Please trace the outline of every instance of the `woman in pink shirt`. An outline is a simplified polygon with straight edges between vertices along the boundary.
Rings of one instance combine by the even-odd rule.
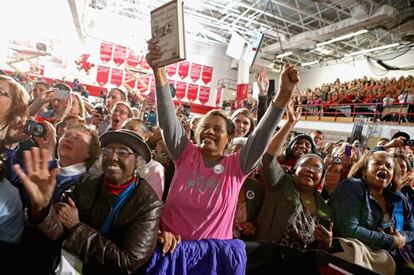
[[[246,177],[258,165],[270,139],[283,114],[284,109],[299,81],[299,73],[294,65],[285,65],[281,74],[279,90],[259,124],[249,136],[246,145],[237,153],[228,155],[224,154],[226,147],[231,141],[235,133],[234,124],[225,114],[217,110],[210,111],[199,123],[196,133],[197,145],[190,142],[174,113],[174,106],[169,89],[165,68],[157,68],[157,60],[163,54],[157,44],[149,42],[149,52],[147,56],[147,61],[153,69],[156,83],[157,107],[159,123],[167,147],[172,159],[175,163],[176,169],[162,215],[160,241],[164,244],[163,252],[173,251],[181,239],[188,240],[216,239],[221,240],[232,239],[232,228],[239,191]]]

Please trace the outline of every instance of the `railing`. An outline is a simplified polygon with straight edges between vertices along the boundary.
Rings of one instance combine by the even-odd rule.
[[[345,121],[354,121],[355,118],[362,117],[368,118],[374,121],[392,121],[400,123],[410,122],[414,122],[414,105],[407,103],[394,103],[385,105],[382,103],[365,103],[327,104],[326,102],[319,104],[312,104],[300,105],[302,108],[302,118],[306,120],[322,120]]]

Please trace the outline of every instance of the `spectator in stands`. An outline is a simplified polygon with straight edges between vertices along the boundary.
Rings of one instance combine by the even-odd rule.
[[[245,108],[242,108],[237,110],[232,114],[231,119],[233,122],[235,126],[235,137],[248,137],[250,133],[254,130],[254,120],[252,114],[249,110]]]
[[[191,140],[195,143],[196,142],[195,139],[195,131],[201,118],[200,116],[193,116],[190,122],[190,131],[191,129],[190,136]]]
[[[79,93],[71,93],[71,107],[68,114],[75,115],[76,115],[84,119],[86,118],[86,111],[85,107],[84,102],[82,99],[82,98]]]
[[[300,265],[295,264],[300,259],[306,259],[306,253],[302,254],[298,251],[305,248],[312,248],[326,249],[330,248],[332,240],[332,224],[331,219],[332,211],[320,196],[317,189],[321,182],[325,171],[322,159],[317,154],[303,154],[296,163],[294,169],[294,175],[288,175],[275,158],[282,149],[283,140],[279,131],[272,139],[262,160],[263,168],[263,180],[266,186],[265,193],[260,211],[256,220],[257,232],[254,239],[260,242],[268,242],[267,244],[259,243],[249,243],[247,248],[248,254],[248,267],[251,274],[273,271],[272,275],[277,269],[289,270],[293,272],[301,272],[306,268],[309,273],[315,272],[315,264],[309,266],[309,261],[314,261],[311,256]],[[267,259],[269,255],[262,254],[263,266],[259,265],[260,271],[253,268],[258,264],[253,261],[264,250],[268,250],[271,245],[272,259]],[[289,108],[289,117],[295,117],[293,109]]]
[[[376,146],[383,146],[389,142],[390,140],[387,138],[381,137],[383,138],[379,138],[377,142]]]
[[[63,192],[70,188],[80,177],[86,173],[96,160],[100,153],[100,146],[97,134],[83,124],[73,126],[67,130],[60,140],[57,150],[57,157],[55,160],[56,137],[56,133],[53,127],[50,123],[45,122],[47,129],[46,142],[38,142],[42,148],[48,151],[50,160],[49,165],[50,168],[58,167],[59,170],[56,176],[56,186],[53,192],[52,203],[57,203],[60,199]],[[54,241],[50,240],[34,227],[27,227],[24,234],[23,252],[25,253],[30,271],[39,274],[46,274],[53,273],[60,257],[60,252],[61,240]],[[19,178],[13,171],[12,166],[13,166],[16,149],[15,144],[10,146],[6,152],[9,159],[9,180],[19,189],[23,205],[30,207],[27,195]]]
[[[153,159],[151,159],[149,163],[145,167],[149,170],[142,175],[143,179],[147,181],[155,191],[161,201],[164,190],[165,176],[165,168],[160,163]],[[126,121],[122,127],[123,129],[127,129],[132,131],[139,135],[143,140],[146,144],[151,134],[151,132],[145,122],[139,119],[135,118],[131,118]]]
[[[0,255],[2,263],[2,268],[9,270],[15,270],[15,263],[18,256],[18,243],[20,243],[24,225],[22,204],[20,200],[18,191],[6,178],[8,171],[6,165],[6,160],[2,156],[0,167]],[[30,97],[24,87],[12,78],[5,75],[0,75],[0,142],[1,144],[0,151],[4,152],[4,147],[9,145],[10,140],[5,140],[7,132],[18,131],[24,127],[28,113],[28,105]],[[8,269],[9,267],[14,269]]]
[[[111,126],[108,130],[115,130],[120,129],[127,119],[131,118],[133,117],[133,113],[131,108],[127,103],[123,102],[119,102],[114,105],[114,106],[111,112]]]
[[[400,168],[401,182],[400,188],[399,188],[401,192],[409,198],[414,208],[414,173],[411,162],[405,155],[401,154],[393,154],[394,157],[396,161]]]
[[[49,85],[47,82],[39,80],[40,81],[36,81],[33,88],[31,96],[32,96],[32,102],[36,99],[41,97],[43,94],[44,93],[49,90]]]
[[[68,129],[76,125],[82,124],[84,125],[86,124],[84,119],[82,117],[75,115],[67,115],[64,119],[56,124],[56,130],[57,140],[59,141],[62,136],[66,133]]]
[[[209,239],[228,240],[221,245],[233,244],[236,251],[233,255],[242,260],[245,253],[244,247],[240,242],[232,241],[232,229],[237,199],[242,183],[247,176],[257,165],[275,128],[280,120],[284,108],[287,104],[299,80],[298,70],[292,65],[285,65],[281,74],[279,91],[259,125],[248,138],[246,145],[235,155],[224,155],[225,148],[230,143],[235,131],[233,122],[220,111],[216,110],[210,111],[199,123],[196,136],[198,146],[191,143],[185,134],[176,117],[165,70],[164,68],[156,68],[157,60],[162,54],[158,45],[150,40],[147,61],[153,69],[157,87],[157,109],[159,117],[159,122],[169,152],[176,165],[176,172],[167,198],[162,216],[161,227],[163,231],[160,236],[164,253],[175,249],[181,238],[185,240],[194,240]],[[201,244],[197,242],[196,246]]]
[[[331,197],[330,202],[335,212],[335,222],[334,231],[337,236],[348,238],[356,238],[372,249],[384,249],[390,251],[399,268],[404,268],[413,263],[413,259],[414,221],[412,206],[405,197],[396,193],[390,188],[392,184],[399,185],[399,167],[391,154],[382,149],[376,149],[365,154],[352,168],[346,181],[341,182]],[[394,211],[397,207],[400,211]]]
[[[316,147],[317,152],[323,159],[326,155],[323,153],[324,145],[325,147],[324,140],[324,135],[322,131],[318,130],[314,130],[309,134],[313,141]]]
[[[14,168],[21,179],[30,198],[32,207],[29,213],[29,220],[48,237],[54,240],[63,235],[66,239],[62,248],[78,257],[83,263],[82,274],[128,274],[136,272],[150,257],[157,242],[158,226],[162,207],[162,203],[149,185],[140,176],[141,164],[149,162],[151,158],[149,149],[138,135],[130,131],[122,129],[115,131],[108,131],[100,137],[103,155],[102,162],[103,174],[92,174],[79,180],[72,188],[70,193],[65,193],[64,198],[61,202],[51,207],[52,196],[56,183],[55,178],[56,168],[49,172],[47,165],[48,155],[46,150],[33,149],[25,154],[25,164],[27,168],[27,175],[17,164]],[[35,166],[36,160],[40,160],[40,166]]]
[[[127,96],[126,92],[125,92],[119,88],[114,88],[109,91],[110,92],[106,95],[105,104],[106,109],[104,113],[107,115],[103,118],[103,120],[99,126],[98,130],[100,134],[101,134],[107,131],[111,126],[111,119],[112,113],[111,113],[114,106],[119,102],[127,102]]]
[[[311,153],[316,154],[317,152],[316,147],[314,144],[313,139],[309,136],[305,134],[298,134],[290,140],[284,151],[282,155],[279,155],[278,160],[286,172],[294,172],[293,169],[296,165],[296,163],[303,155]],[[285,128],[283,125],[279,131],[283,130]]]

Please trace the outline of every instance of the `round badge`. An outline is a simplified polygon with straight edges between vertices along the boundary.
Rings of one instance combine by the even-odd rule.
[[[246,193],[246,197],[250,200],[254,199],[255,198],[255,194],[252,190],[248,190]]]
[[[215,174],[222,174],[224,170],[224,166],[220,164],[216,164],[218,165],[215,165],[213,169]]]

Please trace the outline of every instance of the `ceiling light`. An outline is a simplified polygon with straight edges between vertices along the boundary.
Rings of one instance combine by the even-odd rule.
[[[284,53],[283,53],[275,57],[277,58],[277,59],[289,56],[293,54],[293,52],[289,51]]]
[[[319,47],[330,44],[336,42],[348,39],[361,34],[367,33],[369,31],[366,29],[362,29],[362,30],[355,32],[350,33],[345,35],[334,38],[325,42],[319,43],[316,44],[317,47]]]
[[[345,57],[353,56],[358,55],[375,51],[387,49],[399,46],[401,44],[397,43],[393,43],[395,44],[390,44],[377,47],[369,49],[367,49],[351,53],[347,54],[345,54]]]
[[[319,60],[315,60],[313,61],[302,63],[301,64],[302,67],[308,66],[319,63]]]

